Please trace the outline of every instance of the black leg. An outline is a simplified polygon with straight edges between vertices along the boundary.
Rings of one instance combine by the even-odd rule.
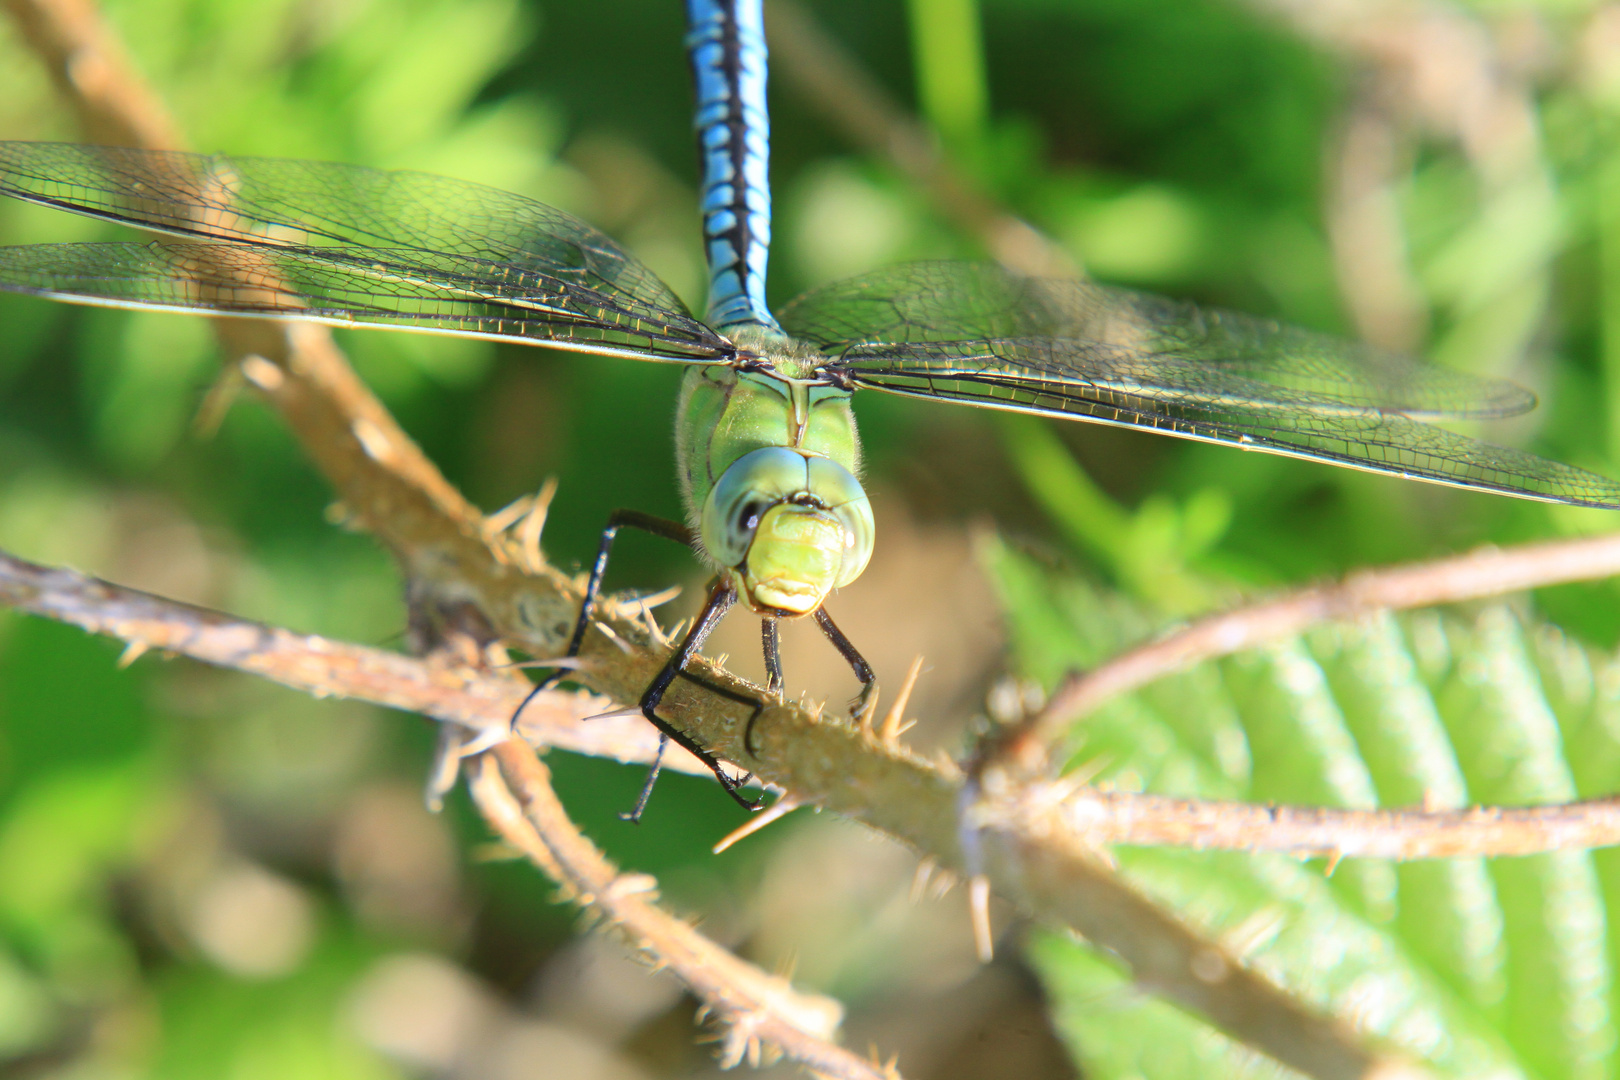
[[[737,594],[731,583],[723,578],[716,581],[702,610],[684,639],[643,695],[639,705],[643,715],[668,739],[683,747],[710,768],[730,796],[745,808],[753,810],[759,807],[737,792],[748,777],[736,778],[729,775],[714,756],[683,732],[656,715],[656,709],[670,686],[722,618],[736,602]],[[661,765],[661,751],[630,820],[639,820]]]
[[[768,676],[768,690],[774,695],[780,697],[784,684],[780,656],[779,625],[776,618],[763,618],[762,623],[762,637],[764,661]]]
[[[819,608],[813,613],[818,626],[849,664],[862,684],[862,690],[854,702],[851,712],[852,717],[860,717],[866,710],[876,687],[875,675],[870,665],[826,613],[825,608]],[[776,621],[765,619],[763,632],[765,660],[773,692],[779,693],[782,683]],[[744,747],[751,755],[756,753],[752,740],[754,724],[762,708],[757,706],[744,731]]]
[[[657,779],[661,772],[662,762],[669,740],[667,735],[660,732],[658,746],[654,760],[631,812],[619,814],[621,819],[638,824],[649,800]]]
[[[818,608],[814,614],[817,624],[827,638],[850,665],[863,687],[852,709],[852,716],[860,716],[864,711],[876,685],[875,676],[871,667],[837,626],[823,608]]]
[[[777,701],[762,699],[738,692],[702,677],[690,671],[681,671],[680,677],[707,690],[715,695],[752,708],[752,712],[745,727],[744,747],[750,755],[757,755],[751,740],[754,723],[762,712]],[[753,774],[749,773],[740,783],[744,782]]]
[[[613,543],[620,528],[628,526],[676,541],[690,547],[694,545],[694,537],[690,529],[683,524],[633,510],[619,509],[612,514],[599,542],[599,548],[585,592],[578,617],[565,656],[572,658],[577,656],[590,622],[590,613],[601,588]],[[563,677],[565,671],[559,670],[537,682],[512,715],[509,725],[514,731],[524,709],[540,692],[553,686]]]
[[[640,707],[643,714],[660,732],[659,749],[646,781],[628,820],[639,821],[661,769],[664,750],[670,740],[685,748],[712,770],[729,795],[743,807],[754,811],[759,805],[738,794],[738,790],[751,774],[736,779],[724,771],[718,760],[693,740],[657,716],[655,710],[675,677],[682,675],[730,699],[754,706],[756,717],[765,704],[683,672],[685,666],[737,598],[734,588],[723,581],[717,581],[702,612],[680,645],[641,698]],[[686,525],[637,511],[621,509],[613,513],[601,539],[566,655],[577,656],[590,622],[590,613],[600,591],[613,543],[620,528],[629,526],[693,547],[696,538]],[[566,672],[559,670],[536,684],[512,716],[510,723],[514,730],[524,708],[540,692],[556,684]]]
[[[628,526],[670,539],[689,547],[693,546],[695,537],[686,525],[633,510],[621,509],[614,512],[602,534],[597,555],[582,603],[581,609],[566,656],[576,657],[589,624],[590,613],[601,587],[613,543],[619,529]]]
[[[780,656],[779,622],[774,618],[762,618],[762,634],[763,654],[768,677],[768,689],[776,700],[780,702],[784,685]],[[758,756],[752,742],[754,724],[765,704],[756,701],[754,710],[744,730],[744,747],[749,754]]]

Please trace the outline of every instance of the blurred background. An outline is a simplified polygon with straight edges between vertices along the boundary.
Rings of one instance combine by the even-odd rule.
[[[1616,475],[1620,464],[1620,5],[1565,0],[1420,4],[1248,0],[803,0],[777,48],[865,73],[855,103],[886,96],[926,124],[959,184],[1035,226],[1094,277],[1370,340],[1534,387],[1540,410],[1476,433]],[[150,656],[120,670],[116,644],[0,610],[0,1075],[23,1077],[676,1077],[715,1071],[681,990],[587,933],[528,865],[504,860],[460,796],[434,818],[419,798],[434,732],[421,719],[303,697],[245,678]],[[1034,606],[1061,594],[1102,650],[1239,594],[1378,563],[1611,527],[1607,517],[1092,426],[1019,421],[870,394],[856,398],[880,538],[872,568],[829,609],[891,688],[917,653],[926,658],[910,741],[959,754],[1009,673],[1049,684],[1067,667]],[[105,10],[197,149],[425,169],[518,191],[577,213],[621,240],[701,312],[703,284],[682,6],[675,0],[108,0]],[[372,644],[398,644],[404,625],[397,574],[372,541],[329,523],[329,492],[269,411],[244,398],[207,437],[193,423],[220,361],[203,320],[76,308],[0,294],[0,548],[294,629]],[[641,827],[622,824],[641,772],[557,753],[548,758],[575,818],[624,866],[658,875],[666,896],[725,944],[849,1003],[846,1045],[898,1054],[907,1077],[1064,1076],[1147,1066],[1086,1056],[1082,1024],[1057,1023],[1005,911],[1002,960],[976,965],[961,893],[912,895],[913,855],[851,824],[804,812],[717,857],[707,851],[742,815],[708,780],[666,776]],[[560,566],[579,566],[614,507],[681,516],[672,465],[673,367],[407,334],[339,332],[361,373],[455,484],[489,511],[558,478],[545,549]],[[850,101],[773,70],[774,305],[811,286],[903,259],[987,256],[984,229],[849,134]],[[74,140],[78,133],[12,26],[0,21],[0,138]],[[1620,592],[1602,584],[1538,593],[1536,607],[1592,657],[1620,641]],[[702,579],[688,554],[653,538],[627,537],[616,547],[612,587],[686,586],[666,620],[685,612]],[[856,690],[846,667],[811,632],[787,639],[788,686],[839,702]],[[0,243],[102,238],[106,226],[9,202],[0,205]],[[757,673],[757,630],[739,616],[712,650]],[[1132,1010],[1140,1000],[1105,979],[1064,1000]],[[1613,1052],[1606,1013],[1588,1053],[1588,1066]],[[1591,1075],[1559,1059],[1540,1075]]]

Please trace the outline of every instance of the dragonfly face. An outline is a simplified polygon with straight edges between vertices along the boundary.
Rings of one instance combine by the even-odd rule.
[[[741,597],[761,616],[802,616],[816,611],[832,589],[849,584],[864,570],[872,551],[874,530],[870,502],[853,474],[834,460],[799,449],[779,446],[754,449],[728,467],[711,490],[701,510],[699,535],[706,553],[729,574]]]

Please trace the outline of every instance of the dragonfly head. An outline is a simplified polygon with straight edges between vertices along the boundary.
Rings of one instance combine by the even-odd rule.
[[[700,536],[705,549],[732,579],[741,597],[759,614],[798,616],[814,612],[832,589],[851,583],[864,570],[873,549],[874,525],[869,501],[855,476],[830,458],[774,445],[749,452],[728,467],[711,490],[700,515]]]

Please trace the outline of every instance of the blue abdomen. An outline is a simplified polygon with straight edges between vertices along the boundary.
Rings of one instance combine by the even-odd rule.
[[[701,195],[705,249],[710,272],[708,322],[717,329],[750,324],[778,327],[765,304],[764,289],[770,234],[770,196],[768,184],[768,115],[766,107],[766,54],[761,0],[688,0],[689,30],[687,42],[697,87],[696,124],[703,173]]]

